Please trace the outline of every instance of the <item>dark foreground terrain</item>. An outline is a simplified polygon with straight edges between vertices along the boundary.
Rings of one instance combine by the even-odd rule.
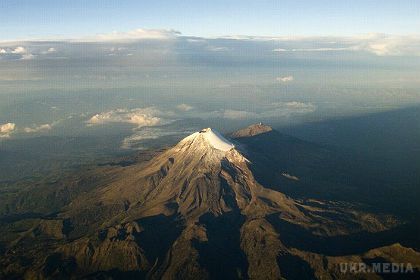
[[[207,279],[382,279],[419,279],[420,257],[418,234],[418,210],[408,195],[391,196],[395,190],[381,183],[376,174],[385,170],[367,164],[357,156],[288,136],[262,124],[257,124],[228,135],[227,140],[215,132],[216,140],[210,137],[212,130],[206,129],[187,137],[173,147],[153,152],[148,152],[78,172],[26,186],[24,182],[19,190],[3,188],[0,212],[0,278],[9,279]],[[398,273],[363,273],[354,273],[342,268],[349,264],[361,264],[369,270],[379,264],[393,263],[406,264]],[[225,149],[216,145],[219,140],[232,144],[233,148]]]

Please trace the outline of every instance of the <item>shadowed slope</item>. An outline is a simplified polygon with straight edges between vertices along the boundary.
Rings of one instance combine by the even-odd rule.
[[[289,166],[289,159],[296,157],[305,162],[305,155],[312,159],[307,143],[294,138],[282,135],[268,127],[260,124],[236,134],[241,136],[239,145],[210,129],[204,129],[185,138],[172,148],[166,150],[145,163],[112,168],[103,184],[79,195],[58,213],[27,231],[11,248],[20,249],[19,254],[33,257],[34,261],[30,266],[31,273],[38,277],[52,277],[58,273],[66,273],[79,276],[94,275],[159,279],[248,279],[272,279],[314,276],[322,265],[322,254],[338,255],[354,253],[350,250],[328,250],[328,240],[338,247],[354,245],[358,248],[367,250],[374,247],[357,241],[351,236],[369,236],[372,240],[396,224],[392,217],[374,215],[356,210],[352,205],[333,201],[295,200],[278,191],[274,185],[263,185],[276,178],[266,178],[276,165],[283,169]],[[388,246],[394,240],[390,239],[373,245]],[[41,253],[35,245],[49,247]],[[266,145],[273,136],[278,142]],[[6,264],[14,253],[10,253],[4,260]],[[309,244],[320,242],[322,248]],[[317,256],[310,260],[311,253]]]

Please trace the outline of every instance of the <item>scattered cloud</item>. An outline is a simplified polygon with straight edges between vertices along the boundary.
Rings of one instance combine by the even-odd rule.
[[[52,129],[54,125],[54,123],[52,124],[44,124],[36,126],[30,127],[26,127],[23,129],[25,133],[33,133],[44,132],[48,131]]]
[[[137,130],[131,135],[127,137],[123,140],[121,144],[121,148],[126,149],[142,150],[146,148],[143,142],[150,140],[158,139],[162,137],[181,136],[190,134],[196,131],[194,130],[187,130],[176,128],[164,127],[166,128],[156,127],[144,127]]]
[[[57,52],[57,49],[53,47],[49,47],[48,49],[41,52],[41,54],[45,55],[55,53]]]
[[[166,136],[160,133],[150,133],[138,132],[125,138],[123,140],[121,144],[121,148],[124,149],[128,149],[141,150],[146,148],[139,144],[146,140],[150,140],[157,139],[164,136]]]
[[[35,58],[35,55],[29,53],[27,54],[23,54],[21,57],[22,60],[30,60]]]
[[[153,107],[146,108],[124,109],[118,109],[100,113],[93,115],[87,122],[87,126],[101,125],[113,123],[126,123],[135,125],[136,127],[153,126],[158,125],[162,123],[162,118],[155,116],[162,114],[159,110]]]
[[[10,53],[15,54],[25,54],[27,53],[27,49],[21,46],[19,46],[14,49],[10,51]]]
[[[14,123],[6,123],[1,125],[0,126],[0,138],[9,138],[11,134],[15,131],[16,127],[16,124]]]
[[[279,77],[276,78],[276,81],[283,83],[285,83],[292,82],[294,79],[294,77],[290,75],[289,76]]]
[[[27,60],[33,59],[36,56],[30,52],[29,51],[28,49],[22,46],[14,46],[16,47],[8,48],[0,48],[0,58],[3,57],[10,59]]]
[[[189,111],[193,109],[193,106],[183,103],[178,105],[177,104],[176,108],[181,111]]]

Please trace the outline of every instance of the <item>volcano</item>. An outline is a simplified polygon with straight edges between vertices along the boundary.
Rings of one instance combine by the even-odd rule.
[[[379,257],[387,258],[394,253],[418,262],[420,254],[392,241],[399,224],[391,215],[368,213],[344,202],[312,199],[297,199],[284,194],[279,186],[283,182],[273,175],[266,181],[267,174],[286,174],[282,162],[290,161],[289,153],[314,153],[314,145],[279,133],[268,126],[258,124],[232,134],[230,139],[211,128],[204,129],[188,136],[171,148],[163,150],[147,161],[127,166],[109,167],[97,170],[89,182],[94,181],[95,185],[83,188],[55,213],[38,219],[34,226],[10,245],[1,262],[4,270],[11,271],[17,268],[9,266],[13,257],[17,255],[33,260],[16,271],[32,277],[45,278],[73,277],[77,278],[156,279],[323,279],[341,278],[339,263],[349,261],[356,262]]]

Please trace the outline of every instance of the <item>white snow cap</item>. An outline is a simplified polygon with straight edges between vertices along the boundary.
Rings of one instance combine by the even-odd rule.
[[[224,151],[228,151],[236,147],[229,141],[216,131],[211,129],[212,128],[208,128],[200,131],[199,133],[203,135],[206,140],[210,143],[210,145],[219,150]]]

